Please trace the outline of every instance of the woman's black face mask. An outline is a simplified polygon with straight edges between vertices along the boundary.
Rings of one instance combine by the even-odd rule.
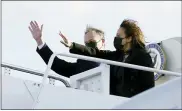
[[[123,46],[122,43],[123,38],[116,36],[114,39],[114,46],[116,50],[121,50]]]

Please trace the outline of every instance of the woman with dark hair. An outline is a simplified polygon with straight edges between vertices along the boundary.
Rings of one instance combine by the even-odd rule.
[[[77,54],[94,57],[111,60],[113,61],[122,62],[153,68],[153,65],[152,60],[150,56],[147,52],[145,48],[144,36],[140,28],[136,23],[136,21],[130,20],[127,19],[122,22],[117,32],[117,34],[115,38],[114,39],[114,46],[116,49],[116,51],[114,51],[98,50],[97,48],[93,48],[81,45],[73,42],[69,42],[66,38],[66,37],[62,36],[63,40],[65,40],[61,42],[66,46],[70,48],[70,52],[76,54]],[[155,86],[154,78],[154,73],[140,70],[122,67],[110,65],[110,94],[113,95],[121,96],[126,97],[131,97],[144,91]]]

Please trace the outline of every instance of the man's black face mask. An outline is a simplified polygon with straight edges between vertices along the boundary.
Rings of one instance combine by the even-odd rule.
[[[97,46],[97,42],[93,41],[89,41],[91,42],[85,43],[85,45],[92,48],[96,48]]]
[[[117,35],[114,39],[114,46],[116,50],[121,50],[123,46],[122,43],[123,38],[122,38],[118,36]]]
[[[94,41],[90,41],[84,44],[87,46],[93,48],[97,48],[97,43],[101,41],[103,39],[99,40],[98,42]]]

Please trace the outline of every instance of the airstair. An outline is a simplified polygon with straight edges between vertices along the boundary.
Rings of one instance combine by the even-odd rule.
[[[151,46],[152,52],[156,53],[160,57],[156,59],[159,66],[155,68],[151,68],[140,66],[124,63],[101,59],[83,56],[74,54],[56,53],[53,54],[50,59],[45,72],[40,72],[14,65],[5,63],[1,63],[1,66],[4,70],[2,74],[2,104],[1,108],[4,109],[182,109],[181,94],[182,85],[181,76],[181,37],[177,37],[161,41],[159,44],[153,43],[148,44]],[[156,76],[155,80],[156,86],[133,97],[129,98],[111,95],[110,96],[109,91],[110,65],[114,65],[136,69],[144,70],[146,71],[155,72]],[[70,82],[60,76],[54,76],[50,74],[51,66],[55,56],[63,56],[81,59],[90,61],[101,62],[102,64],[98,67],[81,73],[70,77]],[[42,79],[41,83],[33,80],[23,79],[11,75],[13,71],[17,73],[21,72],[41,78]],[[64,86],[57,85],[56,83],[62,83]],[[160,49],[158,52],[153,51],[156,49]],[[154,58],[157,57],[154,53]],[[160,51],[162,49],[164,53]],[[166,70],[160,69],[162,68]]]

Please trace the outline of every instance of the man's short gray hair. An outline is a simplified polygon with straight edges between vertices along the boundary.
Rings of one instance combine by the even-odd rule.
[[[86,34],[90,31],[94,31],[102,37],[103,40],[105,36],[104,35],[104,31],[101,30],[87,25],[85,33]]]

